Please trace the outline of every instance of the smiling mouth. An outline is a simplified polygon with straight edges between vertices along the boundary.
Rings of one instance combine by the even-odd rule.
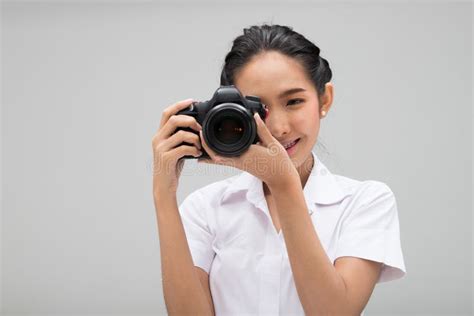
[[[289,144],[283,147],[286,149],[292,148],[293,147],[299,142],[300,138],[297,139]]]

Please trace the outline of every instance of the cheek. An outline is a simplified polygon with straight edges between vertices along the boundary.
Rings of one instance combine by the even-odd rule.
[[[303,132],[308,135],[312,135],[316,138],[319,131],[319,120],[318,113],[315,109],[315,107],[312,107],[305,111],[301,111],[295,116],[293,121],[294,125],[298,130]]]

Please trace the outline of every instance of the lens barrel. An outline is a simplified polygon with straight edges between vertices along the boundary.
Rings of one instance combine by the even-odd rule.
[[[203,124],[203,131],[207,142],[215,152],[223,156],[237,156],[248,148],[254,141],[256,134],[256,128],[254,120],[249,110],[237,103],[222,103],[210,110]]]

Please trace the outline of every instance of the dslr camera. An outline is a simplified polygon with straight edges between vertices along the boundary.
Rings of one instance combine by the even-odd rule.
[[[203,102],[193,102],[189,107],[178,112],[177,115],[188,115],[194,117],[198,123],[202,126],[203,138],[211,149],[220,155],[230,157],[239,155],[246,151],[251,145],[258,142],[257,127],[253,115],[257,112],[264,121],[266,115],[265,106],[260,102],[260,98],[256,96],[247,96],[243,97],[239,90],[233,85],[228,86],[222,86],[217,89],[211,99]],[[209,158],[208,154],[202,146],[202,155],[198,157],[187,155],[181,157],[186,159],[197,158]],[[192,128],[178,127],[175,132],[182,130],[188,131],[198,135],[200,134]],[[177,146],[185,144],[192,145],[184,142]]]

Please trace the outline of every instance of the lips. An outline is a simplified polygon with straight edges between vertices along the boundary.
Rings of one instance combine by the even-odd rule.
[[[284,148],[287,149],[295,145],[299,140],[299,138],[286,145],[283,145]]]

